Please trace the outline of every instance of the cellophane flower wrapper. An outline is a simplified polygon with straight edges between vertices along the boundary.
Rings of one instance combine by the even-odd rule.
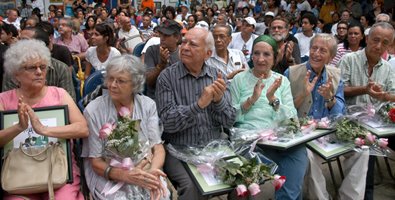
[[[258,129],[250,130],[242,128],[234,128],[236,127],[230,129],[230,139],[234,144],[235,148],[238,148],[246,143],[253,142],[275,141],[280,140],[286,138],[287,140],[296,138],[297,137],[304,136],[300,129],[299,120],[295,118],[291,118],[276,122],[271,128],[263,129]]]
[[[349,143],[354,146],[354,150],[358,152],[365,151],[368,147],[370,155],[379,156],[386,156],[389,152],[386,146],[378,144],[382,139],[375,136],[369,131],[358,124],[358,122],[366,123],[368,121],[372,121],[379,122],[381,117],[377,115],[374,107],[370,105],[366,106],[350,106],[348,109],[348,114],[344,116],[339,117],[335,120],[336,136],[337,140],[344,143]]]
[[[121,167],[126,162],[124,161],[130,158],[133,164],[127,168],[131,169],[135,166],[145,158],[151,158],[152,154],[151,150],[152,146],[147,138],[141,137],[142,136],[140,128],[140,120],[132,120],[129,118],[124,118],[120,117],[117,122],[112,132],[107,138],[103,140],[104,144],[104,150],[103,154],[105,159],[108,163],[118,163],[117,167]],[[106,198],[111,199],[139,199],[144,200],[150,198],[150,192],[143,188],[135,185],[125,184],[118,190],[114,193],[106,195]],[[113,183],[110,187],[115,187],[117,183]]]
[[[192,164],[196,166],[203,164],[209,164],[213,165],[218,160],[222,158],[232,156],[234,155],[233,146],[229,141],[225,140],[215,140],[204,146],[184,146],[167,144],[167,149],[172,156],[187,163]]]

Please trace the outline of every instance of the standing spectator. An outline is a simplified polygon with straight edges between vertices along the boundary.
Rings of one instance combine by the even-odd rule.
[[[314,30],[315,26],[316,28],[317,20],[313,13],[307,12],[301,18],[302,33],[297,33],[296,32],[295,37],[298,41],[299,49],[300,49],[301,61],[302,63],[307,61],[309,58],[309,45],[311,40],[314,36],[315,34],[313,30]]]
[[[165,144],[190,146],[195,145],[203,146],[216,139],[219,139],[221,135],[221,127],[228,128],[232,126],[235,120],[236,114],[235,108],[231,105],[231,97],[226,84],[226,78],[216,68],[205,65],[205,60],[211,56],[214,45],[214,41],[210,32],[201,28],[195,28],[188,31],[183,39],[180,49],[180,61],[162,71],[157,80],[156,99],[159,117],[163,125],[164,131],[161,138],[165,140]],[[206,199],[199,192],[191,177],[185,169],[181,161],[169,154],[167,154],[165,159],[164,170],[167,175],[177,190],[179,200],[191,200]]]
[[[379,14],[383,13],[384,9],[384,0],[374,0],[373,2],[373,6],[372,10],[369,11],[368,16],[369,14],[371,18],[376,19]]]

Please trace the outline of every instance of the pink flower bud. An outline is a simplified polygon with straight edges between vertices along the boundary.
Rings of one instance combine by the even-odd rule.
[[[105,123],[99,131],[99,138],[104,139],[105,139],[111,134],[113,129],[114,129],[113,125],[110,123]]]
[[[127,118],[125,117],[130,117],[131,113],[129,109],[126,107],[121,107],[119,111],[119,115],[122,117]]]
[[[237,193],[237,196],[240,197],[245,197],[249,194],[248,193],[247,189],[245,185],[238,185],[236,189]]]
[[[251,195],[254,196],[260,192],[261,190],[260,191],[260,187],[257,183],[253,183],[249,185],[248,189]]]
[[[365,141],[364,140],[360,138],[356,138],[354,142],[355,145],[360,147],[365,144]]]
[[[386,148],[388,144],[388,138],[380,138],[378,141],[378,145],[382,148]]]
[[[365,138],[367,141],[366,142],[370,144],[373,144],[375,142],[376,138],[376,136],[372,134],[369,132],[368,132]]]
[[[273,185],[274,185],[276,191],[280,189],[284,184],[286,180],[286,177],[284,176],[274,175]]]

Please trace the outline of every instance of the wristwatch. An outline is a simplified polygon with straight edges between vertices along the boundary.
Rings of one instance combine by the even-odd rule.
[[[269,105],[272,106],[275,111],[277,111],[279,107],[280,103],[280,100],[277,98],[275,99],[271,102],[269,102]]]
[[[327,99],[325,99],[325,103],[333,102],[335,99],[335,98],[333,95],[331,98]]]

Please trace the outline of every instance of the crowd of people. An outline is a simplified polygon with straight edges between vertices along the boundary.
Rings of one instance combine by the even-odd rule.
[[[0,23],[1,42],[0,47],[0,63],[1,77],[0,110],[18,110],[19,123],[0,131],[0,147],[4,146],[30,125],[40,135],[69,139],[83,138],[82,156],[84,160],[85,179],[93,199],[125,199],[136,198],[132,185],[143,187],[148,196],[157,199],[169,199],[169,191],[163,178],[167,177],[175,188],[179,199],[204,199],[179,159],[168,153],[167,145],[202,146],[213,140],[224,137],[224,130],[233,127],[253,130],[273,127],[276,121],[297,117],[310,117],[316,119],[347,114],[347,106],[374,104],[395,101],[395,15],[393,7],[385,7],[385,0],[347,0],[343,1],[327,0],[289,0],[187,1],[180,1],[174,6],[155,7],[152,0],[143,0],[138,8],[132,7],[130,0],[118,0],[118,7],[110,8],[104,3],[96,1],[89,5],[83,0],[65,1],[62,8],[50,4],[48,17],[42,15],[44,7],[36,0],[29,6],[24,0],[20,9],[9,9]],[[344,154],[345,177],[335,198],[327,192],[320,157],[302,144],[284,151],[264,149],[265,154],[279,165],[277,173],[287,176],[287,180],[282,188],[275,192],[275,199],[373,199],[375,158],[365,151]],[[104,160],[103,145],[99,137],[100,128],[109,121],[116,121],[118,113],[123,106],[131,110],[131,119],[141,120],[141,137],[147,138],[150,142],[153,157],[135,165],[132,169],[115,168]],[[87,105],[82,114],[76,105],[80,98],[72,77],[76,70],[77,61],[81,61],[85,79],[98,70],[105,72],[104,84],[85,97]],[[60,127],[47,127],[42,125],[32,108],[67,104],[70,114],[70,124]],[[55,199],[83,199],[80,189],[79,169],[73,159],[73,183],[66,185],[55,191]],[[103,194],[107,181],[127,183],[110,197]],[[47,199],[48,193],[24,195],[30,199]],[[4,199],[21,199],[20,195],[5,194]],[[395,140],[390,138],[389,147],[395,149]],[[145,47],[136,54],[136,47],[141,44]]]

